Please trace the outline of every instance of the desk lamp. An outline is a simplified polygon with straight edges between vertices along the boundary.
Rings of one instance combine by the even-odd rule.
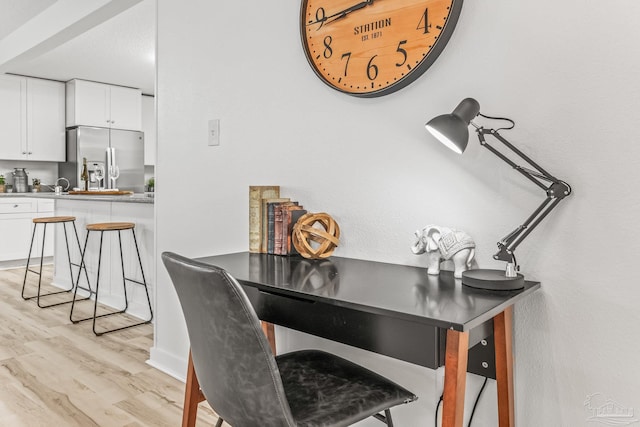
[[[571,188],[567,183],[556,178],[543,169],[498,133],[498,131],[512,129],[515,124],[511,119],[487,116],[480,113],[480,105],[475,99],[466,98],[456,107],[452,113],[439,116],[432,119],[425,126],[428,131],[446,146],[458,154],[462,154],[466,148],[469,136],[468,128],[470,124],[474,127],[481,145],[489,150],[512,167],[518,172],[544,190],[547,197],[525,222],[503,238],[497,244],[498,250],[492,258],[507,262],[506,271],[498,270],[481,269],[465,271],[462,276],[462,283],[473,288],[496,290],[516,290],[524,287],[524,276],[518,273],[519,269],[515,256],[514,251],[539,223],[556,207],[559,202],[571,193]],[[491,135],[528,164],[532,168],[519,166],[506,156],[486,142],[485,135]],[[495,120],[504,120],[511,123],[510,127],[495,129],[486,129],[471,121],[478,116]]]

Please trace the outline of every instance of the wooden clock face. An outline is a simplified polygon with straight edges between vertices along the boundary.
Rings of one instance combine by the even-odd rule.
[[[442,51],[453,31],[462,7],[462,0],[303,0],[301,11],[301,35],[307,59],[318,76],[332,88],[355,96],[366,97],[375,97],[395,92],[412,82],[428,68]]]

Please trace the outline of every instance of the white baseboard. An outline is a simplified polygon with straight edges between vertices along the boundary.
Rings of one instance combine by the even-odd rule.
[[[176,356],[156,347],[152,347],[150,350],[150,357],[146,363],[155,368],[183,382],[186,382],[186,374],[188,362],[186,358]]]
[[[19,259],[21,260],[16,260],[0,261],[0,270],[12,269],[19,268],[24,268],[27,263],[27,259]],[[39,267],[40,261],[40,257],[36,258],[31,258],[30,263],[30,268],[36,266],[34,267]],[[46,257],[42,260],[44,265],[49,265],[53,264],[53,257]]]

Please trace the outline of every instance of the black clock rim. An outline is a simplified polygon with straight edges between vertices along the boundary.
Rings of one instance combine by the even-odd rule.
[[[376,98],[396,92],[406,87],[415,81],[425,73],[433,64],[444,50],[450,39],[457,25],[461,12],[464,0],[452,0],[450,9],[443,29],[431,50],[411,72],[397,81],[384,88],[369,92],[357,93],[342,89],[329,82],[320,72],[315,65],[310,56],[310,50],[305,37],[305,30],[306,26],[305,21],[307,0],[302,0],[300,11],[300,34],[302,45],[306,60],[316,75],[324,84],[337,91],[348,95],[360,98]]]

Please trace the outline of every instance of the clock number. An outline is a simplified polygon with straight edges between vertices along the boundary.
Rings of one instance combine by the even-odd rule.
[[[423,34],[427,34],[429,33],[429,29],[431,26],[428,19],[428,8],[425,8],[424,14],[423,15],[420,20],[416,29],[420,30],[421,29],[423,30]]]
[[[396,67],[399,67],[405,64],[406,61],[408,56],[406,50],[404,50],[401,46],[407,43],[407,40],[403,40],[399,42],[399,43],[396,51],[404,56],[402,62],[396,63]]]
[[[332,51],[333,53],[331,46],[330,46],[332,42],[332,37],[327,35],[324,39],[324,44],[325,48],[323,54],[326,59],[329,59],[332,55]]]
[[[347,74],[347,70],[349,62],[351,56],[351,52],[347,52],[341,56],[341,59],[347,58],[344,70],[344,75],[346,78]]]
[[[367,66],[367,76],[370,80],[374,80],[377,78],[378,74],[378,68],[373,62],[377,55],[374,55],[370,60]]]
[[[317,9],[315,17],[316,21],[311,23],[320,23],[320,25],[316,30],[316,31],[320,29],[324,24],[326,20],[326,15],[325,11],[323,7],[321,7]]]

